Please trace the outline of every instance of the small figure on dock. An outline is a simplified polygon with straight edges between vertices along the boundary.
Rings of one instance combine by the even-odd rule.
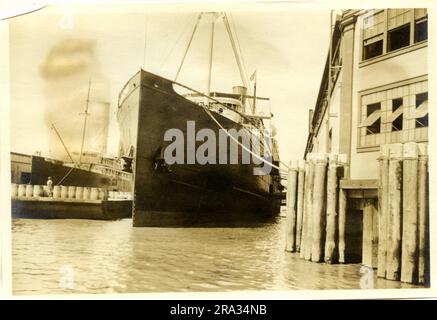
[[[51,197],[53,196],[53,182],[51,177],[49,175],[47,182],[47,188],[48,196]]]

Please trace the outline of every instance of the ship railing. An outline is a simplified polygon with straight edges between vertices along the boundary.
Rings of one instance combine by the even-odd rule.
[[[104,174],[113,176],[120,177],[123,179],[128,180],[131,178],[131,173],[124,171],[121,169],[115,168],[111,166],[106,164],[98,163],[83,164],[79,167],[77,167],[77,165],[73,163],[65,162],[64,165],[68,167],[80,169],[85,170],[96,173]]]

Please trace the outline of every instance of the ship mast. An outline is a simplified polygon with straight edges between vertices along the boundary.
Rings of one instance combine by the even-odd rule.
[[[85,139],[87,120],[87,118],[89,114],[88,111],[89,104],[90,90],[91,85],[91,81],[90,79],[89,83],[87,96],[86,105],[84,113],[82,113],[84,116],[84,121],[83,128],[81,145],[79,159],[78,165],[80,165],[81,164],[83,149]]]
[[[214,40],[214,36],[215,22],[216,14],[212,12],[211,34],[210,45],[209,63],[208,82],[207,91],[207,95],[209,98],[211,91],[211,86],[212,66],[213,56]]]
[[[204,15],[208,14],[212,16],[211,33],[210,41],[209,62],[208,82],[207,87],[207,95],[209,98],[211,91],[212,68],[213,56],[214,39],[215,25],[215,21],[217,17],[221,17],[227,32],[228,36],[230,40],[235,59],[238,66],[239,71],[243,86],[251,90],[248,86],[247,75],[242,57],[240,45],[237,36],[233,34],[229,20],[225,12],[201,12],[198,17],[192,31],[186,48],[183,55],[181,62],[178,67],[174,81],[176,81],[179,75],[183,65],[185,61],[186,56],[189,50],[201,19]],[[252,113],[255,113],[254,106],[252,106]],[[249,105],[251,102],[249,100]]]
[[[62,144],[68,156],[74,165],[75,162],[68,149],[60,134],[54,124],[53,122],[51,125],[51,127],[54,131]]]
[[[234,40],[234,38],[229,20],[226,13],[224,11],[222,18],[231,43],[235,59],[236,60],[243,86],[250,90],[250,88],[248,84],[244,62],[242,58],[241,49],[238,39],[237,34]],[[254,106],[252,106],[252,114],[254,114],[255,113]]]

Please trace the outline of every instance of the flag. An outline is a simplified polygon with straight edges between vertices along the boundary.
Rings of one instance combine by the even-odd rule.
[[[252,75],[251,74],[250,81],[256,81],[256,69]]]

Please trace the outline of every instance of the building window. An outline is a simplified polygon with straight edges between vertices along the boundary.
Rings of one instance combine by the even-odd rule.
[[[414,41],[416,42],[420,42],[426,40],[427,40],[428,36],[427,30],[428,24],[427,13],[427,9],[414,9],[415,28],[415,32]]]
[[[372,134],[376,134],[380,133],[381,127],[381,123],[380,118],[375,121],[375,122],[368,126],[367,125],[367,129],[366,133],[367,135]]]
[[[410,25],[412,17],[413,9],[388,9],[387,16],[388,14],[388,35],[387,52],[399,49],[410,45]]]
[[[366,118],[362,125],[365,129],[365,135],[371,135],[380,133],[381,129],[381,118],[380,120],[381,112],[381,103],[379,102],[377,103],[372,103],[367,105],[366,110]]]
[[[424,127],[428,127],[428,115],[425,116],[420,118],[416,118],[415,127],[418,128]]]
[[[423,20],[423,21],[416,22],[415,27],[415,42],[420,42],[425,40],[428,38],[427,29],[427,20]]]
[[[375,103],[373,104],[369,104],[367,107],[367,115],[368,117],[375,112],[381,109],[381,104],[379,103]]]
[[[403,119],[402,114],[398,116],[392,123],[392,131],[401,131],[403,126],[402,127],[403,123]]]
[[[401,107],[403,103],[403,99],[401,98],[397,98],[392,100],[392,112],[394,112],[399,108]]]
[[[372,58],[383,54],[383,35],[385,27],[385,14],[383,10],[376,13],[365,18],[364,17],[363,38],[363,58],[364,60]]]
[[[31,179],[31,173],[29,172],[21,172],[20,179],[20,184],[26,184],[30,183]]]
[[[427,9],[388,9],[373,13],[363,18],[363,48],[362,59],[365,60],[373,58],[395,50],[407,47],[415,43],[427,40]]]
[[[403,143],[411,141],[428,141],[428,92],[427,88],[428,84],[426,80],[410,84],[400,86],[385,90],[365,94],[361,96],[361,103],[360,122],[358,127],[359,135],[358,147],[371,147],[391,143]]]
[[[391,121],[392,125],[391,131],[401,131],[403,127],[403,120],[402,109],[399,109],[402,107],[403,103],[403,98],[396,98],[392,100],[392,118],[395,119]]]
[[[377,36],[369,39],[364,40],[364,56],[363,58],[364,60],[372,58],[383,54],[383,38],[382,34]]]
[[[416,114],[415,123],[415,127],[418,128],[424,127],[428,127],[428,94],[426,91],[425,93],[421,93],[416,95],[415,98]]]
[[[388,52],[399,49],[404,47],[409,46],[410,36],[410,24],[409,26],[408,24],[401,27],[395,29],[388,32],[388,46],[387,50]]]

